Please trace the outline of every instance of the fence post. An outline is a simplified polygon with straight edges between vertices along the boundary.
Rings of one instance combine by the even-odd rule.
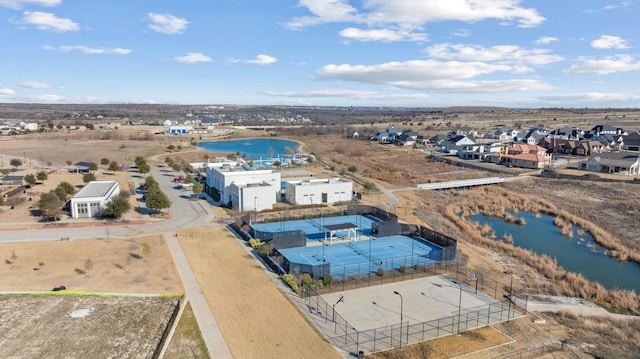
[[[491,309],[492,304],[490,303],[489,305],[487,319],[487,324],[485,325],[488,325],[490,321]]]
[[[347,340],[348,328],[348,324],[345,319],[345,345],[347,344]]]
[[[377,329],[374,329],[373,346],[373,352],[376,352],[376,339],[377,341],[376,335],[377,333]]]

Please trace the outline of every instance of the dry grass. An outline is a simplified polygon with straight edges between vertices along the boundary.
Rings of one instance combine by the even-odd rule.
[[[507,243],[486,238],[482,234],[488,231],[486,227],[477,224],[459,220],[458,213],[472,214],[479,212],[496,216],[503,216],[506,211],[518,211],[541,212],[557,216],[555,223],[568,234],[573,232],[572,228],[575,224],[588,232],[596,238],[602,238],[605,232],[579,218],[530,196],[514,194],[501,187],[494,186],[475,189],[455,194],[455,202],[449,204],[445,209],[445,216],[458,227],[464,238],[482,246],[505,254],[514,258],[545,276],[549,280],[542,282],[538,281],[527,283],[528,290],[559,295],[578,297],[606,304],[614,309],[636,312],[640,309],[640,297],[634,291],[618,290],[608,291],[598,283],[590,282],[580,274],[568,272],[557,266],[556,262],[547,255],[537,255],[525,249],[514,247]]]
[[[458,336],[450,336],[410,345],[405,346],[401,349],[393,349],[378,353],[371,354],[366,356],[367,359],[394,359],[398,358],[409,359],[445,359],[476,352],[485,349],[507,343],[510,339],[502,333],[491,327],[486,327],[465,332]]]

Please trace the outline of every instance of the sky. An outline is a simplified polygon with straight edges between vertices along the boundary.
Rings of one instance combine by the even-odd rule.
[[[498,106],[511,108],[572,107],[640,108],[640,1],[550,0],[525,1],[511,0],[134,0],[0,0],[0,46],[5,49],[0,56],[0,103],[123,103],[409,107]]]

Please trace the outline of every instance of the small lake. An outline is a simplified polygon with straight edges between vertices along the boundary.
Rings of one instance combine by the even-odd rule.
[[[245,159],[278,158],[283,158],[286,154],[285,148],[287,147],[295,151],[298,147],[298,143],[288,140],[274,139],[259,138],[255,139],[229,140],[221,141],[203,142],[198,144],[198,146],[212,152],[234,153],[238,152],[242,155],[246,155]]]
[[[526,224],[522,226],[512,223],[507,223],[501,218],[486,216],[482,214],[473,215],[470,219],[481,224],[487,224],[492,227],[498,241],[505,234],[513,236],[513,245],[530,250],[538,254],[544,254],[557,260],[558,265],[571,272],[580,273],[589,280],[598,282],[608,289],[628,289],[640,294],[640,266],[631,262],[621,262],[603,254],[606,249],[596,244],[588,233],[579,233],[578,228],[574,227],[573,237],[562,236],[559,228],[553,225],[553,217],[546,215],[542,215],[537,219],[534,213],[518,212],[515,217],[525,219]]]

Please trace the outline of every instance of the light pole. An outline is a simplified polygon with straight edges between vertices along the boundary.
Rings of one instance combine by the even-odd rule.
[[[337,302],[332,305],[333,311],[332,321],[335,322],[335,306],[340,303],[343,302],[344,298],[343,294],[338,300]]]
[[[401,349],[402,345],[402,339],[403,321],[403,298],[401,294],[397,291],[392,292],[400,297],[401,301],[400,316],[400,344],[399,346]]]
[[[459,289],[459,295],[458,316],[457,335],[460,335],[460,330],[461,312],[461,304],[462,292],[462,288],[461,283],[458,282],[454,280],[452,282],[458,285]]]

